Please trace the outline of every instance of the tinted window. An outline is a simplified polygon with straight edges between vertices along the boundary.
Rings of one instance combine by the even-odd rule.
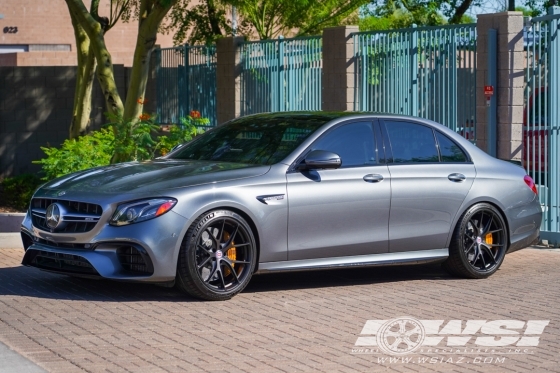
[[[439,162],[439,158],[433,132],[431,128],[421,125],[413,123],[398,121],[384,121],[386,130],[390,140],[394,163],[406,163],[435,162]]]
[[[465,154],[460,147],[451,140],[444,135],[436,131],[436,135],[439,146],[441,158],[441,162],[466,162],[467,158]]]
[[[323,150],[333,152],[337,154],[341,157],[342,167],[351,167],[367,165],[376,163],[375,155],[374,138],[373,129],[371,123],[367,122],[358,122],[347,124],[337,128],[329,132],[314,143],[312,149],[315,150]]]
[[[236,120],[207,132],[168,156],[173,159],[217,161],[252,164],[269,165],[279,162],[287,156],[313,132],[331,119],[316,115],[302,115],[298,116],[278,116],[272,117],[254,116]]]

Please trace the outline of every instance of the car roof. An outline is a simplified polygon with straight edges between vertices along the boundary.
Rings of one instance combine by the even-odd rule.
[[[260,118],[264,119],[268,118],[291,117],[311,116],[328,121],[336,119],[355,116],[358,117],[368,116],[377,117],[386,117],[408,119],[423,119],[410,116],[389,113],[385,113],[361,111],[286,111],[282,112],[274,112],[253,114],[237,118],[235,119],[250,118]]]

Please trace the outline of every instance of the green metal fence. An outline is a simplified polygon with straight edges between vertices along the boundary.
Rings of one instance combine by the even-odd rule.
[[[241,78],[241,114],[244,115],[265,112],[304,110],[321,110],[322,41],[322,37],[313,37],[246,42],[241,45],[241,63],[242,67]]]
[[[180,119],[188,115],[193,110],[200,112],[202,117],[209,118],[211,127],[217,124],[216,115],[216,46],[184,46],[158,49],[154,52],[157,53],[157,119],[161,124],[180,123]]]
[[[355,79],[355,110],[412,115],[437,121],[473,140],[475,139],[475,124],[476,102],[475,98],[476,80],[476,24],[429,27],[416,27],[405,29],[354,33]]]
[[[548,15],[531,19],[529,28],[525,30],[526,35],[524,45],[526,49],[527,59],[523,137],[523,163],[528,174],[532,176],[538,186],[540,200],[543,207],[543,222],[541,228],[541,237],[556,242],[560,242],[560,211],[559,207],[560,193],[560,92],[560,7],[550,7]]]

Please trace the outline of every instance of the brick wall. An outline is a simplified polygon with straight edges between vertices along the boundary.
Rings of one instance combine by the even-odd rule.
[[[0,45],[69,45],[71,52],[66,52],[68,57],[58,54],[63,52],[27,52],[13,53],[18,57],[4,58],[0,53],[0,66],[72,66],[76,64],[76,51],[74,34],[68,9],[64,1],[60,0],[52,1],[22,0],[0,0],[0,12],[5,16],[0,22]],[[106,34],[105,41],[115,63],[131,67],[138,26],[138,22],[134,21],[127,23],[120,21]],[[158,34],[157,43],[163,47],[172,47],[173,34]],[[109,12],[109,0],[102,0],[100,5],[99,12],[101,16],[107,16]],[[18,28],[17,33],[3,33],[2,29],[8,26]],[[52,56],[44,53],[56,54]]]

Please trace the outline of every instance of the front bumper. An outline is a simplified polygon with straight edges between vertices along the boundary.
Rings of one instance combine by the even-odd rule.
[[[116,227],[100,221],[95,229],[95,236],[88,235],[46,232],[33,226],[29,212],[22,223],[21,231],[23,244],[26,251],[22,261],[23,265],[36,267],[43,270],[85,277],[94,277],[128,281],[161,282],[171,281],[175,278],[178,253],[187,225],[187,219],[171,211],[166,214],[154,219],[126,226]]]

